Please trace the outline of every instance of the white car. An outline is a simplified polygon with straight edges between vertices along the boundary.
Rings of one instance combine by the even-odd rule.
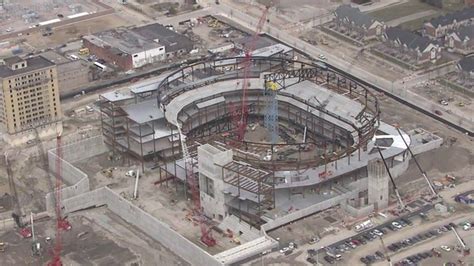
[[[318,57],[320,60],[325,61],[328,59],[324,56],[326,55],[320,54]]]
[[[383,236],[383,233],[380,231],[376,229],[375,229],[371,232],[374,234],[378,236]]]
[[[393,223],[392,221],[392,226],[393,226],[398,229],[401,229],[402,227],[402,225],[395,221]]]
[[[471,223],[467,222],[463,225],[463,230],[466,231],[470,230],[472,226]]]
[[[445,245],[441,245],[440,248],[445,251],[448,252],[452,251],[451,250],[451,248],[450,247]]]
[[[289,247],[285,247],[281,249],[280,252],[280,253],[284,253],[288,251],[289,250],[291,249]]]

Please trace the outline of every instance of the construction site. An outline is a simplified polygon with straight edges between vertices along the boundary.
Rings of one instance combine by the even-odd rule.
[[[367,83],[289,44],[261,33],[268,20],[269,6],[262,13],[252,35],[230,28],[216,16],[204,18],[208,26],[194,29],[197,35],[206,35],[215,46],[208,50],[211,55],[193,63],[181,63],[179,67],[142,81],[63,101],[65,115],[62,129],[53,140],[36,139],[28,143],[24,150],[12,152],[2,147],[4,154],[1,170],[8,178],[8,184],[0,184],[0,190],[6,194],[0,199],[0,260],[6,265],[83,265],[221,265],[325,265],[330,264],[383,265],[415,260],[414,256],[429,251],[425,265],[436,265],[442,253],[444,260],[473,262],[469,247],[474,244],[468,233],[473,221],[471,198],[474,161],[472,139],[397,102]],[[412,250],[400,252],[421,235],[426,241]],[[435,239],[448,243],[433,249],[430,244]],[[229,42],[225,39],[232,35],[242,40]],[[402,227],[416,225],[409,233]],[[373,240],[372,244],[350,251]]]

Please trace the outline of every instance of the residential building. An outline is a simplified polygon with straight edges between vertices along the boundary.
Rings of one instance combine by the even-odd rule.
[[[0,126],[3,131],[11,135],[20,134],[37,127],[54,126],[54,131],[56,131],[56,124],[62,117],[58,87],[58,76],[55,64],[40,56],[33,57],[24,59],[16,56],[2,60],[4,64],[0,66]]]
[[[464,54],[470,53],[474,51],[474,23],[473,25],[463,26],[457,30],[451,33],[446,36],[446,46],[452,49],[457,52]]]
[[[458,62],[457,66],[458,72],[460,76],[461,79],[466,80],[474,81],[474,56],[469,56],[471,57],[465,57]]]
[[[58,86],[60,95],[62,95],[73,92],[76,90],[85,86],[89,83],[91,77],[90,73],[90,69],[87,63],[83,60],[72,60],[68,59],[53,51],[48,51],[40,55],[57,65],[58,79]]]
[[[468,7],[458,11],[434,18],[424,24],[424,31],[425,35],[431,38],[439,38],[443,37],[451,32],[456,30],[462,26],[473,24],[474,20],[474,7]]]
[[[344,4],[339,6],[334,13],[335,16],[334,21],[337,29],[339,30],[343,29],[347,30],[352,33],[356,33],[361,36],[363,40],[366,40],[378,37],[382,35],[385,27],[384,23],[379,21],[375,19],[369,15],[361,12],[359,8],[355,8],[348,4]]]
[[[141,67],[147,64],[154,63],[182,55],[193,49],[193,44],[190,39],[167,28],[157,23],[131,29],[116,29],[102,32],[92,35],[83,36],[83,46],[89,48],[90,53],[95,55],[109,63],[117,66],[123,70],[128,70]]]
[[[434,61],[441,58],[441,51],[439,46],[434,42],[428,38],[420,36],[410,31],[402,29],[398,27],[390,27],[385,30],[384,38],[383,38],[386,44],[391,47],[397,48],[401,53],[409,55],[416,60],[416,64],[420,64],[431,61]]]

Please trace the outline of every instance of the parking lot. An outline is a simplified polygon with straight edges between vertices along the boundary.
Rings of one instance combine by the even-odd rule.
[[[466,222],[472,223],[474,220],[473,214],[458,214],[453,217],[447,216],[442,218],[433,210],[430,211],[426,210],[424,212],[402,218],[395,219],[395,220],[367,230],[357,235],[338,242],[328,247],[317,250],[311,249],[307,250],[308,256],[307,261],[311,263],[316,263],[317,258],[325,264],[332,264],[343,265],[355,262],[360,265],[386,265],[387,255],[393,263],[397,262],[397,265],[414,265],[422,263],[428,265],[439,265],[439,258],[442,257],[448,260],[457,257],[462,257],[460,251],[460,245],[451,229],[453,225],[461,236],[466,236],[472,232],[470,226],[466,227]],[[429,261],[438,263],[428,263]]]

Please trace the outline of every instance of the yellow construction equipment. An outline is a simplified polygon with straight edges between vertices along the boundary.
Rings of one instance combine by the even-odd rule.
[[[266,84],[266,88],[270,90],[274,91],[278,90],[278,84],[274,82],[270,81],[267,81]]]

